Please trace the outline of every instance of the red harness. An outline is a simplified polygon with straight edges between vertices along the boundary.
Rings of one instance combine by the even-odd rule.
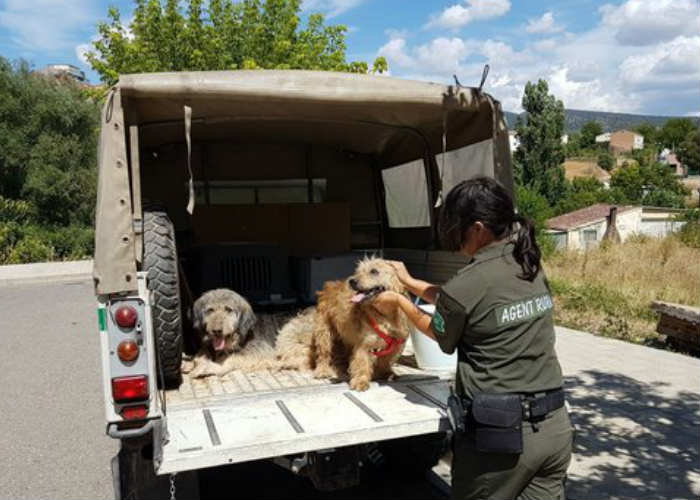
[[[380,338],[381,338],[388,344],[385,348],[379,351],[372,352],[375,356],[380,357],[385,356],[394,352],[399,346],[405,342],[405,339],[398,339],[393,337],[389,335],[385,332],[381,330],[374,318],[368,315],[367,317],[371,326]]]

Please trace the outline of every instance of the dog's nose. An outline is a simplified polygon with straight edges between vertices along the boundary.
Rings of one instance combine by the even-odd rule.
[[[348,280],[348,282],[351,288],[356,289],[358,283],[356,279],[352,278]]]
[[[211,332],[212,334],[216,335],[220,335],[224,332],[223,331],[222,329],[212,329]]]

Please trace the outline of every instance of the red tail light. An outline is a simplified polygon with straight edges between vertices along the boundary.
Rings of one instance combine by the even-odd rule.
[[[132,406],[126,407],[122,410],[122,415],[124,419],[129,420],[141,420],[146,418],[148,411],[147,406],[143,405],[136,406]]]
[[[136,342],[132,340],[126,340],[119,343],[117,347],[118,358],[124,362],[131,362],[137,359],[140,350]]]
[[[137,311],[133,307],[129,306],[120,306],[116,311],[114,317],[117,324],[119,326],[122,328],[129,329],[133,328],[136,324],[138,317]]]
[[[112,378],[112,392],[114,401],[118,403],[139,400],[147,399],[149,394],[148,383],[148,377],[144,375],[132,376],[116,378]]]

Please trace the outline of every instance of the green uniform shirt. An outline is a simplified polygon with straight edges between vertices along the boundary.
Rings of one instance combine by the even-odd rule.
[[[458,391],[470,397],[479,392],[501,393],[508,392],[537,392],[556,388],[562,385],[561,369],[554,348],[555,339],[552,313],[553,303],[543,270],[532,282],[517,277],[523,270],[512,257],[513,245],[512,241],[497,241],[479,250],[472,261],[441,289],[436,302],[436,311],[431,324],[441,349],[450,354],[458,347],[458,364],[457,383]]]

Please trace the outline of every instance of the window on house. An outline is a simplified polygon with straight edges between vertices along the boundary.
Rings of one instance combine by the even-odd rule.
[[[583,241],[584,247],[587,247],[596,245],[598,240],[598,233],[596,229],[587,229],[583,231]]]

